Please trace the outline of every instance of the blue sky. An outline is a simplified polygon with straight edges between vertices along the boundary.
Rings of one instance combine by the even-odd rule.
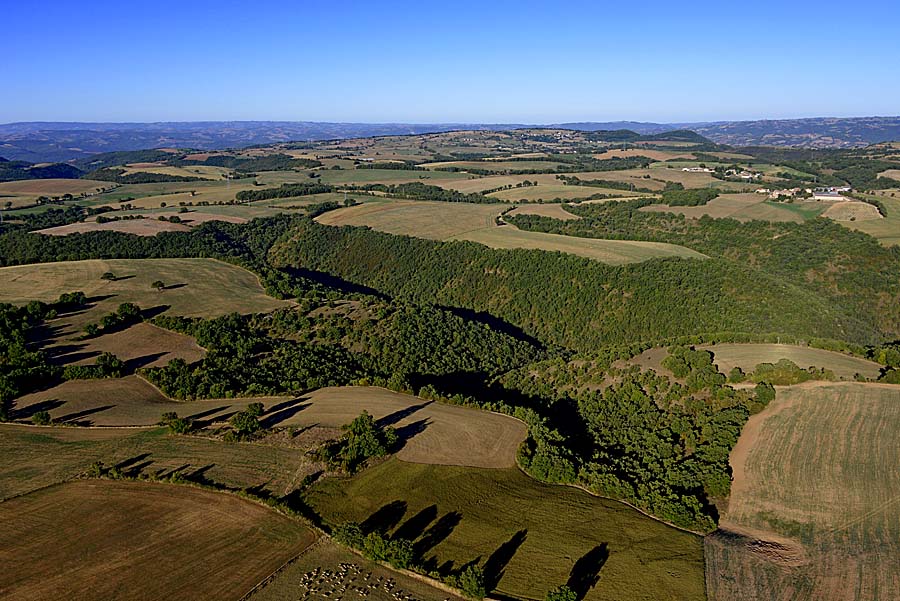
[[[771,2],[505,2],[277,1],[213,2],[6,2],[0,40],[0,122],[43,120],[101,121],[286,120],[377,122],[505,122],[545,123],[588,120],[692,121],[815,116],[900,115],[900,9],[895,1],[813,2],[808,0]]]

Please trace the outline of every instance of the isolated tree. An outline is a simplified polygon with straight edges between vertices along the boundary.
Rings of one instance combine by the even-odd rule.
[[[158,291],[162,291],[165,287],[165,283],[164,282],[160,280],[155,280],[151,285],[151,287],[157,289]]]
[[[51,422],[51,417],[48,411],[44,410],[39,411],[32,415],[32,420],[34,424],[39,425],[49,425]]]
[[[189,432],[193,429],[193,422],[188,418],[180,418],[176,412],[167,412],[162,415],[159,425],[167,426],[172,433],[177,434],[185,434]]]
[[[112,272],[106,272],[101,275],[101,280],[108,281],[114,281],[117,279],[114,273]]]
[[[577,593],[566,585],[561,585],[549,591],[548,592],[545,598],[546,601],[578,601],[578,597]]]
[[[258,431],[261,427],[256,415],[254,415],[248,411],[240,411],[231,418],[230,422],[234,430],[238,435],[243,436],[250,435]]]

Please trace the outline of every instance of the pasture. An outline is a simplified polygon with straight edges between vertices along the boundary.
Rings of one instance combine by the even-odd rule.
[[[540,484],[516,469],[490,470],[405,463],[395,458],[348,478],[331,478],[314,485],[305,498],[329,524],[358,521],[367,529],[381,529],[415,541],[415,547],[430,567],[447,573],[473,561],[483,566],[489,588],[502,595],[541,600],[548,589],[570,582],[588,601],[659,598],[659,591],[666,591],[666,599],[704,599],[702,538],[664,525],[620,503],[596,497],[575,488]]]
[[[707,216],[715,218],[730,218],[742,221],[759,220],[781,222],[801,222],[814,217],[827,208],[822,203],[812,202],[801,202],[792,204],[769,202],[766,195],[751,193],[723,194],[701,206],[670,206],[662,204],[650,205],[639,210],[647,212],[663,212],[680,214],[692,218]]]
[[[510,225],[497,226],[496,218],[508,205],[493,204],[489,205],[412,201],[377,201],[325,213],[317,219],[323,225],[344,225],[367,226],[387,233],[443,240],[465,240],[500,249],[532,249],[570,253],[615,265],[671,256],[701,258],[705,256],[681,246],[664,243],[592,239],[520,230]]]
[[[162,232],[168,232],[189,231],[189,226],[182,223],[171,223],[152,218],[146,219],[134,219],[114,221],[103,223],[98,223],[94,221],[78,222],[60,226],[37,230],[38,234],[53,236],[66,236],[72,234],[102,231],[120,232],[142,236],[154,236]]]
[[[517,207],[508,214],[512,216],[527,214],[539,215],[562,220],[569,220],[580,219],[580,217],[567,211],[564,205],[559,203],[554,203],[550,204],[528,204]]]
[[[900,480],[896,476],[896,458],[900,452],[900,389],[890,385],[846,383],[842,384],[809,384],[779,389],[777,398],[761,414],[751,417],[730,457],[734,475],[731,498],[721,520],[722,534],[708,538],[708,588],[711,601],[755,599],[792,600],[894,599],[900,583],[900,511]]]
[[[213,317],[233,312],[245,313],[264,312],[291,305],[288,301],[280,301],[266,295],[256,275],[244,269],[213,259],[180,259],[125,259],[70,261],[15,266],[0,268],[0,278],[5,283],[0,292],[0,301],[21,304],[30,300],[55,301],[61,293],[80,290],[94,299],[90,309],[67,320],[72,327],[79,327],[90,321],[95,321],[124,302],[136,303],[143,309],[165,306],[169,314],[202,317]],[[118,277],[115,281],[102,280],[101,275],[108,271]],[[165,289],[158,290],[150,285],[158,279],[165,284]]]
[[[27,419],[39,409],[47,410],[57,422],[110,427],[155,425],[164,412],[177,411],[181,416],[196,418],[202,426],[223,422],[252,402],[262,402],[265,410],[260,422],[266,427],[320,427],[336,429],[350,422],[363,411],[367,411],[383,424],[395,426],[405,443],[397,455],[403,461],[489,468],[508,468],[514,466],[516,451],[526,435],[525,425],[510,417],[479,410],[433,402],[379,388],[359,387],[337,387],[320,389],[297,398],[287,397],[171,401],[145,381],[135,376],[119,379],[95,381],[73,381],[17,399],[12,406],[12,419]]]
[[[77,197],[83,194],[97,194],[103,190],[108,190],[116,187],[116,184],[106,181],[101,181],[82,179],[38,179],[32,180],[13,181],[0,183],[0,207],[4,207],[7,202],[11,202],[11,208],[18,208],[33,205],[41,195],[50,198],[61,197],[67,194]]]
[[[851,222],[860,221],[879,220],[883,219],[877,208],[871,204],[859,201],[833,202],[821,215],[840,222],[844,221]]]
[[[646,157],[655,161],[666,161],[680,159],[692,160],[696,157],[691,153],[687,152],[681,152],[630,148],[632,149],[611,149],[607,150],[602,153],[593,155],[595,159],[606,160],[617,158],[640,157]]]
[[[727,374],[733,367],[739,367],[747,373],[752,372],[759,363],[775,363],[781,359],[788,359],[802,368],[815,367],[829,369],[840,379],[852,380],[857,373],[868,378],[877,378],[880,372],[881,366],[875,362],[837,352],[803,346],[783,344],[724,344],[698,346],[714,353],[714,362],[722,373]]]
[[[840,222],[843,226],[869,234],[878,239],[885,246],[900,244],[900,198],[883,195],[866,194],[868,198],[876,199],[883,204],[886,210],[886,215],[883,219],[859,220],[853,222],[845,221]]]
[[[63,599],[97,599],[140,600],[156,598],[237,599],[273,571],[315,541],[315,533],[298,522],[275,513],[265,507],[225,494],[185,487],[136,482],[78,481],[42,489],[0,504],[0,557],[6,567],[0,574],[0,594],[6,600]]]

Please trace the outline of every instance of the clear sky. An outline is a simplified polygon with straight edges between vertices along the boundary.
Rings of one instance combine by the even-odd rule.
[[[482,1],[477,2],[309,1],[66,1],[5,2],[0,27],[0,122],[51,120],[94,121],[288,120],[375,122],[445,122],[544,123],[590,120],[694,121],[815,116],[900,115],[900,4],[895,0],[842,2],[801,0],[737,2]]]

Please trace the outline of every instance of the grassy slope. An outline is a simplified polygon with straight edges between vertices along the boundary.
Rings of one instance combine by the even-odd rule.
[[[701,538],[665,526],[618,502],[596,498],[576,489],[540,484],[515,469],[495,470],[417,465],[393,459],[348,479],[329,479],[313,488],[307,498],[326,520],[336,523],[351,520],[364,521],[381,508],[396,501],[405,503],[403,514],[391,521],[401,524],[435,504],[431,520],[414,529],[410,524],[401,528],[416,537],[435,519],[451,522],[456,513],[460,520],[447,537],[424,555],[437,566],[458,568],[477,558],[482,564],[503,545],[525,534],[520,546],[507,545],[513,552],[497,588],[498,592],[540,600],[548,589],[566,582],[575,563],[599,545],[610,555],[599,571],[599,584],[586,596],[588,600],[655,599],[664,591],[667,599],[705,599]]]

